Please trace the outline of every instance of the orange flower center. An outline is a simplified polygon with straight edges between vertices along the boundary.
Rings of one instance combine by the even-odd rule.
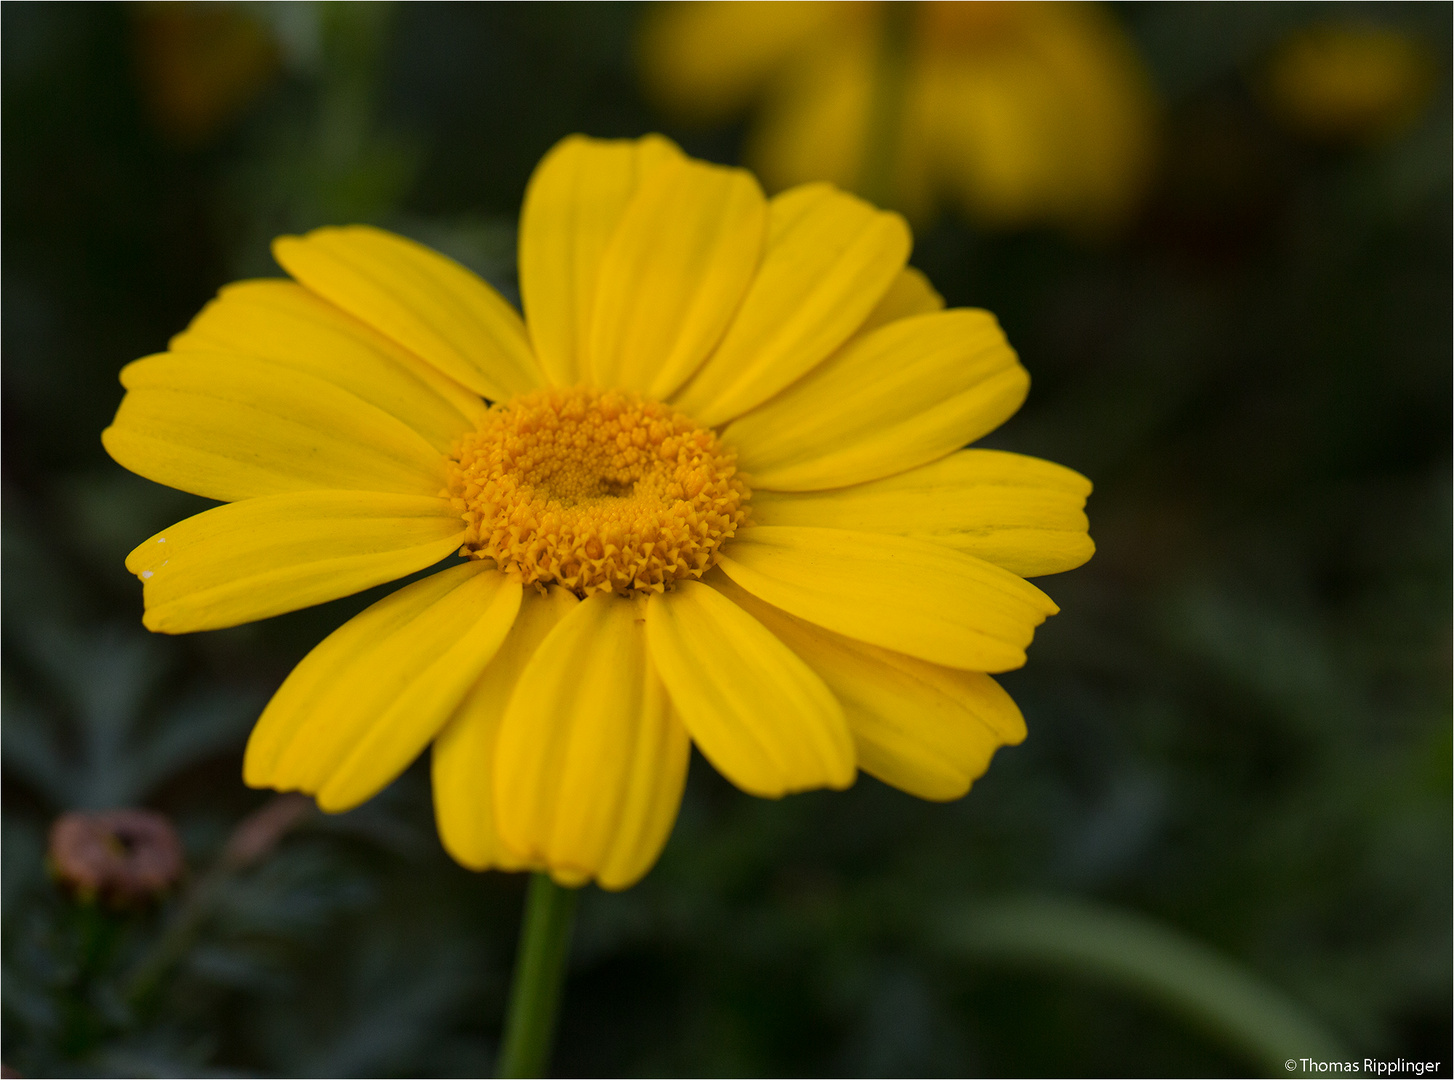
[[[718,561],[721,546],[745,522],[750,491],[735,467],[735,453],[712,432],[665,405],[629,392],[576,388],[533,391],[491,408],[476,430],[463,437],[449,463],[449,495],[468,526],[462,555],[491,560],[524,583],[558,583],[582,596],[635,589],[658,591],[675,580],[700,577]]]

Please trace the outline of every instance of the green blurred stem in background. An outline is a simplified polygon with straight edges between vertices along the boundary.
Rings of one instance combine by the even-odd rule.
[[[943,924],[943,940],[962,957],[976,961],[1044,967],[1108,982],[1173,1010],[1210,1035],[1239,1052],[1273,1076],[1285,1071],[1285,1061],[1305,1057],[1321,1060],[1346,1060],[1341,1043],[1297,1004],[1244,969],[1200,943],[1141,916],[1075,900],[1027,897],[965,907],[950,914]]]
[[[914,13],[912,3],[885,4],[881,16],[883,20],[869,115],[858,179],[859,194],[877,206],[894,208],[894,187],[901,147],[908,70],[908,58]]]
[[[298,793],[285,793],[273,797],[269,802],[243,819],[233,831],[214,865],[187,891],[162,932],[131,970],[124,983],[124,997],[134,1011],[151,1005],[166,976],[185,958],[207,920],[215,913],[220,898],[238,874],[266,858],[286,835],[315,812],[313,800]]]
[[[564,977],[578,895],[575,889],[564,888],[554,883],[548,874],[533,874],[525,901],[520,942],[506,1015],[502,1047],[496,1071],[498,1077],[539,1077],[545,1075]]]

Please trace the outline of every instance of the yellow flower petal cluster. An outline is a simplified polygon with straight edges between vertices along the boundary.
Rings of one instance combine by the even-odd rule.
[[[170,634],[231,626],[333,599],[435,567],[345,623],[299,663],[269,703],[250,738],[243,771],[249,785],[312,793],[326,811],[348,810],[379,792],[431,744],[435,807],[442,843],[466,867],[546,868],[559,882],[625,888],[651,868],[674,824],[692,746],[741,789],[762,796],[851,784],[860,770],[926,799],[958,798],[987,767],[995,748],[1024,738],[1022,716],[990,674],[1021,666],[1035,628],[1056,606],[1024,577],[1071,569],[1090,557],[1084,477],[1047,461],[964,446],[1008,419],[1026,396],[1028,377],[990,314],[949,309],[908,261],[910,237],[904,221],[826,184],[807,184],[767,199],[750,173],[691,160],[664,138],[602,142],[573,135],[545,156],[527,189],[519,239],[523,316],[473,273],[408,239],[360,225],[278,239],[274,254],[292,279],[239,282],[224,289],[163,352],[125,367],[125,397],[102,442],[119,463],[148,478],[225,503],[148,538],[126,560],[143,584],[146,626]]]
[[[888,3],[709,0],[652,7],[642,38],[639,63],[647,87],[664,108],[689,121],[720,122],[756,106],[748,147],[750,161],[772,191],[816,179],[888,201],[923,221],[948,201],[982,224],[1005,227],[1050,223],[1089,233],[1115,226],[1134,207],[1147,181],[1153,151],[1154,107],[1148,79],[1130,42],[1104,10],[1086,3],[916,2]]]

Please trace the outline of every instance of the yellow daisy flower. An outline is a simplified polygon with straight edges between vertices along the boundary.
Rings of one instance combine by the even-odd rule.
[[[750,173],[691,160],[662,137],[602,142],[573,135],[548,153],[529,182],[518,256],[525,319],[479,277],[419,244],[371,227],[326,228],[275,242],[275,257],[293,278],[228,285],[169,347],[122,370],[126,394],[103,443],[116,461],[147,478],[224,502],[147,540],[126,561],[144,583],[147,627],[170,634],[231,626],[326,601],[466,556],[369,607],[323,641],[293,671],[259,719],[244,760],[249,785],[314,793],[323,810],[344,811],[375,795],[431,743],[436,814],[444,846],[468,868],[547,869],[558,882],[624,888],[649,870],[672,828],[693,743],[734,784],[760,797],[853,783],[858,768],[925,799],[958,798],[985,769],[994,750],[1025,735],[1020,712],[988,674],[1021,666],[1034,629],[1056,606],[1023,577],[1072,569],[1093,552],[1082,508],[1090,483],[1066,468],[1017,454],[960,448],[1004,422],[1024,400],[1029,380],[991,314],[949,309],[907,261],[911,237],[903,220],[821,183],[766,199]]]
[[[663,107],[690,121],[719,122],[761,102],[748,142],[747,157],[772,191],[815,179],[886,199],[919,220],[929,218],[946,198],[983,224],[1002,227],[1046,223],[1093,231],[1116,225],[1136,203],[1146,183],[1151,158],[1154,107],[1147,77],[1128,39],[1100,8],[1082,3],[890,3],[705,1],[653,7],[642,37],[641,68],[646,84]]]

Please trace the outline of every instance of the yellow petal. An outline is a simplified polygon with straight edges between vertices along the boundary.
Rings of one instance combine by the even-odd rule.
[[[767,224],[767,203],[755,179],[745,171],[679,158],[668,161],[642,180],[602,258],[589,338],[586,371],[595,385],[637,390],[662,400],[679,388],[716,346],[741,303],[761,259]]]
[[[1018,409],[1028,390],[1028,377],[992,315],[976,309],[954,309],[895,321],[849,344],[839,354],[760,407],[733,422],[724,430],[724,440],[739,450],[739,466],[752,477],[754,488],[777,490],[820,490],[877,479],[936,460],[996,428]]]
[[[858,24],[823,31],[811,48],[793,59],[759,112],[745,149],[746,159],[770,190],[777,191],[805,181],[825,180],[847,189],[856,189],[864,177],[864,158],[878,75],[879,41],[867,19]]]
[[[447,500],[434,497],[343,491],[315,491],[262,497],[218,507],[178,523],[140,544],[126,559],[126,568],[144,581],[145,625],[154,632],[181,633],[232,626],[335,599],[402,577],[442,560],[458,548],[463,538],[463,521]]]
[[[128,391],[111,426],[102,433],[103,445],[119,464],[154,481],[210,498],[229,501],[293,491],[327,489],[363,490],[434,496],[444,487],[444,458],[424,437],[391,415],[331,383],[264,360],[208,353],[166,353],[139,360],[122,369],[121,381]]]
[[[748,793],[768,797],[821,787],[846,788],[856,776],[853,744],[839,703],[820,678],[752,616],[718,592],[699,582],[682,580],[671,591],[651,597],[647,606],[647,636],[652,658],[693,741],[717,770]]]
[[[997,225],[1021,224],[1034,220],[1058,220],[1092,230],[1117,223],[1132,208],[1148,177],[1154,131],[1154,99],[1137,55],[1116,21],[1090,5],[1022,5],[1017,9],[1019,46],[966,65],[949,57],[923,65],[921,107],[930,117],[938,172],[974,216]]]
[[[580,603],[552,630],[527,663],[506,708],[496,747],[495,808],[497,827],[508,845],[536,864],[546,866],[559,881],[574,884],[593,877],[605,888],[625,888],[648,870],[668,837],[681,797],[689,751],[687,735],[672,712],[667,694],[648,659],[641,602],[599,593]]]
[[[917,315],[933,313],[942,310],[945,305],[944,300],[922,272],[911,266],[905,266],[896,277],[886,292],[857,331],[856,336],[863,336],[891,322]]]
[[[289,280],[256,280],[227,285],[170,344],[172,351],[238,354],[267,360],[328,381],[403,421],[426,438],[436,449],[447,452],[462,433],[471,429],[486,407],[480,397],[343,311]]]
[[[508,636],[432,747],[433,798],[439,834],[445,848],[455,860],[474,871],[495,867],[512,871],[529,867],[531,863],[503,842],[494,821],[494,767],[499,727],[509,699],[526,663],[554,626],[578,603],[573,593],[554,586],[545,597],[533,589],[525,591],[517,618]]]
[[[834,529],[759,525],[743,532],[730,543],[720,565],[727,576],[752,594],[801,618],[854,639],[954,668],[994,672],[1021,667],[1035,627],[1058,609],[1044,593],[1017,576],[984,561],[932,543],[911,538]]]
[[[643,34],[640,67],[649,89],[664,108],[699,121],[724,120],[743,105],[793,52],[841,16],[833,4],[751,0],[707,0],[701,3],[651,4]]]
[[[324,227],[301,237],[279,237],[272,246],[275,259],[305,287],[367,324],[470,389],[492,400],[505,399],[544,385],[543,374],[536,363],[520,317],[494,289],[467,268],[412,240],[368,226]]]
[[[1083,507],[1092,484],[1074,471],[1041,459],[998,451],[973,449],[951,454],[933,463],[886,478],[851,487],[808,493],[756,492],[751,511],[755,524],[826,527],[908,536],[939,543],[993,563],[1023,577],[1057,573],[1083,565],[1094,552]]]
[[[1143,194],[1152,172],[1157,108],[1154,91],[1140,55],[1117,18],[1090,4],[1037,10],[1042,26],[1037,36],[1044,67],[1058,85],[1062,101],[1071,105],[1059,115],[1070,120],[1071,135],[1064,159],[1077,163],[1068,173],[1080,179],[1072,211],[1072,223],[1094,231],[1124,220]]]
[[[842,704],[855,740],[859,767],[883,781],[924,799],[947,800],[961,797],[988,766],[995,749],[1020,743],[1026,734],[1023,719],[1012,698],[987,674],[944,667],[838,635],[800,620],[753,597],[723,575],[713,573],[710,583],[760,621],[818,674]]]
[[[399,775],[447,722],[507,635],[521,603],[521,586],[481,563],[473,562],[442,571],[402,588],[354,617],[313,649],[293,671],[266,708],[248,743],[243,774],[248,785],[316,793],[320,808],[330,812],[344,811],[368,799]]]
[[[912,243],[908,227],[897,214],[878,211],[865,202],[819,182],[795,188],[770,200],[767,244],[761,266],[722,343],[674,403],[703,425],[717,426],[758,405],[809,370],[842,344],[864,321],[902,269]]]
[[[587,380],[583,359],[591,324],[602,258],[642,178],[669,160],[682,157],[675,145],[658,135],[636,140],[596,140],[573,134],[556,145],[540,162],[530,180],[522,209],[519,248],[519,269],[521,296],[531,339],[541,367],[554,385],[571,386]]]
[[[998,227],[1022,225],[1034,220],[1061,220],[1080,178],[1065,158],[1075,139],[1067,121],[1074,104],[1059,97],[1052,82],[1022,56],[1001,55],[971,66],[947,61],[924,67],[921,96],[939,139],[936,156],[950,188],[974,218]]]
[[[651,869],[670,836],[680,806],[690,755],[690,740],[683,724],[672,708],[663,685],[654,672],[649,679],[639,730],[632,751],[615,835],[596,878],[603,889],[618,890],[632,886]],[[658,723],[646,718],[661,717]]]

